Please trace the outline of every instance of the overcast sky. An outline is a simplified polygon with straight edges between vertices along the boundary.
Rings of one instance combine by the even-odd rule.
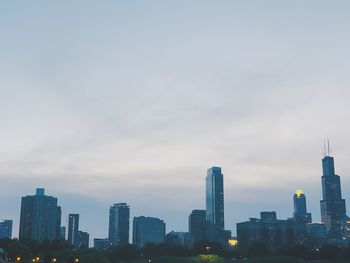
[[[113,203],[124,202],[130,203],[132,216],[142,215],[159,217],[167,222],[167,230],[187,231],[188,216],[192,209],[204,208],[206,169],[214,165],[222,167],[225,181],[225,226],[235,233],[235,223],[257,216],[264,210],[275,210],[281,219],[292,216],[292,196],[296,188],[303,189],[307,197],[307,206],[315,221],[320,221],[319,201],[321,197],[321,162],[324,139],[330,138],[337,173],[341,176],[343,195],[350,203],[350,88],[350,33],[349,1],[296,0],[216,1],[195,0],[123,1],[1,1],[0,11],[0,219],[15,219],[14,236],[18,236],[18,224],[21,196],[35,193],[35,187],[45,187],[47,194],[58,197],[63,210],[62,224],[66,225],[68,213],[81,213],[81,229],[90,232],[92,237],[106,237],[108,230],[108,209]]]

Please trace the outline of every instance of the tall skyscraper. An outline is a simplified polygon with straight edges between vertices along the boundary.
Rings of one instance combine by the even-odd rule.
[[[293,219],[299,222],[310,223],[312,222],[311,215],[311,213],[307,213],[306,202],[306,197],[302,190],[296,190],[296,191],[293,197],[294,208]]]
[[[224,237],[224,196],[223,179],[223,175],[220,167],[213,167],[207,170],[206,185],[206,210],[207,232],[207,236],[208,240],[223,243]]]
[[[11,220],[5,220],[1,222],[0,223],[0,239],[7,238],[12,239],[12,233],[13,221]]]
[[[22,239],[36,240],[38,241],[60,239],[61,213],[61,208],[57,204],[57,198],[50,196],[45,195],[44,189],[40,188],[36,190],[36,195],[22,197],[21,208],[20,221],[19,238]]]
[[[60,231],[60,237],[62,240],[66,240],[66,227],[65,226],[61,226]]]
[[[144,247],[144,245],[148,243],[159,244],[164,242],[166,227],[164,221],[158,218],[139,216],[141,217],[134,217],[133,222],[133,239],[132,244],[138,247]]]
[[[206,234],[207,230],[206,221],[206,211],[204,210],[193,210],[190,215],[189,218],[189,232],[193,237],[195,242],[202,241],[206,240],[207,238]]]
[[[128,244],[129,242],[129,235],[130,213],[130,206],[125,203],[118,203],[110,207],[109,214],[109,240],[112,246],[113,245],[122,246]]]
[[[79,214],[69,214],[68,223],[68,242],[76,248],[80,247],[79,246],[79,238],[78,234],[79,228]]]
[[[346,210],[345,201],[342,197],[341,190],[340,177],[335,174],[334,162],[334,158],[329,155],[329,149],[328,152],[322,160],[323,175],[322,178],[322,186],[323,200],[320,201],[321,211],[321,221],[325,224],[329,237],[340,238],[341,236],[341,223],[346,217]]]

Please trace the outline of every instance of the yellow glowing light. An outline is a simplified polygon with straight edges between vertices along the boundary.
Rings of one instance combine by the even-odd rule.
[[[17,257],[16,259],[17,261],[21,261],[21,257]]]
[[[297,189],[295,193],[296,194],[298,198],[303,194],[303,191],[301,189]]]
[[[228,241],[229,245],[234,247],[238,245],[238,240],[236,239],[231,239]]]

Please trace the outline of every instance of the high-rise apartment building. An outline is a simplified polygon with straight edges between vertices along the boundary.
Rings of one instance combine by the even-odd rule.
[[[165,225],[164,221],[158,218],[139,216],[141,217],[134,217],[133,222],[133,245],[137,246],[138,247],[144,247],[144,245],[148,243],[159,244],[164,242],[166,225]]]
[[[12,239],[12,235],[13,221],[11,220],[5,220],[1,222],[0,223],[0,239],[7,238]]]
[[[57,198],[50,196],[45,195],[45,190],[41,188],[36,190],[36,195],[22,197],[21,208],[20,221],[19,238],[22,239],[36,240],[38,241],[60,239],[61,214],[61,208],[57,204]]]
[[[79,238],[78,234],[79,230],[79,214],[69,214],[68,221],[68,242],[76,248],[80,247],[79,246]]]
[[[307,213],[306,202],[306,197],[302,190],[296,190],[296,191],[293,197],[294,208],[293,219],[300,222],[310,223],[312,222],[311,213]]]
[[[206,231],[207,233],[206,218],[206,211],[204,210],[198,210],[198,209],[192,211],[189,217],[189,232],[192,236],[193,237],[195,242],[207,240]]]
[[[329,236],[335,238],[341,238],[341,226],[342,222],[346,217],[346,210],[345,201],[342,197],[341,190],[340,177],[335,174],[334,163],[334,158],[327,154],[322,160],[323,175],[322,178],[322,188],[323,198],[320,202],[321,210],[321,220],[325,225]]]
[[[220,167],[213,167],[207,170],[206,185],[206,216],[207,232],[207,236],[208,240],[223,243],[225,238],[224,237],[224,196],[223,179],[223,175]]]
[[[117,246],[121,246],[125,245],[129,243],[129,236],[130,214],[130,206],[125,203],[117,203],[110,207],[109,214],[109,240],[111,244]]]

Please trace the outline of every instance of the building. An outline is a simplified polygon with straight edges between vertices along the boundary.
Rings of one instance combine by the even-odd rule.
[[[57,204],[57,198],[50,196],[45,195],[45,190],[41,188],[36,190],[36,195],[22,197],[21,206],[20,220],[19,235],[19,239],[37,240],[38,241],[60,239],[61,214],[61,208]]]
[[[252,242],[258,241],[266,243],[270,249],[274,250],[283,245],[290,244],[306,244],[307,239],[307,235],[306,224],[303,222],[297,222],[293,220],[281,220],[277,219],[276,212],[261,212],[260,219],[255,218],[251,218],[250,220],[245,222],[237,223],[237,233],[238,245],[241,250],[246,250]]]
[[[69,214],[68,221],[68,240],[69,244],[73,245],[73,247],[78,248],[79,246],[79,238],[78,234],[79,230],[79,214]]]
[[[78,248],[84,247],[85,248],[89,248],[89,234],[87,232],[79,231],[78,232]]]
[[[306,197],[302,190],[296,190],[296,191],[293,197],[294,208],[293,219],[296,221],[301,222],[310,223],[312,222],[311,213],[307,213],[306,202]]]
[[[312,224],[307,224],[307,231],[308,241],[307,243],[308,247],[312,248],[313,249],[317,249],[322,247],[327,244],[327,231],[325,225],[321,223],[310,223]]]
[[[164,221],[158,218],[139,216],[141,217],[134,217],[133,222],[133,238],[132,243],[136,246],[141,248],[148,243],[159,244],[164,242],[165,235],[166,225]]]
[[[103,239],[101,238],[95,238],[94,241],[94,248],[99,250],[106,249],[110,246],[110,243],[108,238]]]
[[[130,214],[130,207],[125,203],[117,203],[110,207],[109,214],[109,240],[111,244],[112,245],[117,246],[121,246],[125,245],[129,243],[129,236]]]
[[[334,162],[334,158],[327,154],[322,160],[323,175],[322,178],[322,188],[323,198],[320,202],[321,210],[321,218],[323,224],[324,222],[329,238],[335,238],[342,239],[341,228],[342,222],[346,217],[346,210],[345,201],[342,197],[341,190],[340,177],[335,174]]]
[[[193,237],[195,242],[197,242],[207,240],[206,232],[207,228],[206,223],[206,211],[204,210],[193,210],[190,215],[189,218],[189,232],[192,236]]]
[[[206,185],[206,213],[207,235],[207,239],[210,241],[215,241],[220,243],[224,243],[224,196],[223,179],[223,175],[220,167],[213,167],[207,170]]]
[[[5,220],[1,222],[0,223],[0,239],[7,238],[12,239],[12,235],[13,221],[11,220]]]
[[[195,241],[193,236],[188,232],[178,232],[170,231],[166,236],[164,241],[167,245],[172,246],[184,246],[188,248],[192,248],[194,245]]]
[[[66,227],[65,226],[61,226],[60,231],[60,238],[63,240],[67,239],[66,238]]]

